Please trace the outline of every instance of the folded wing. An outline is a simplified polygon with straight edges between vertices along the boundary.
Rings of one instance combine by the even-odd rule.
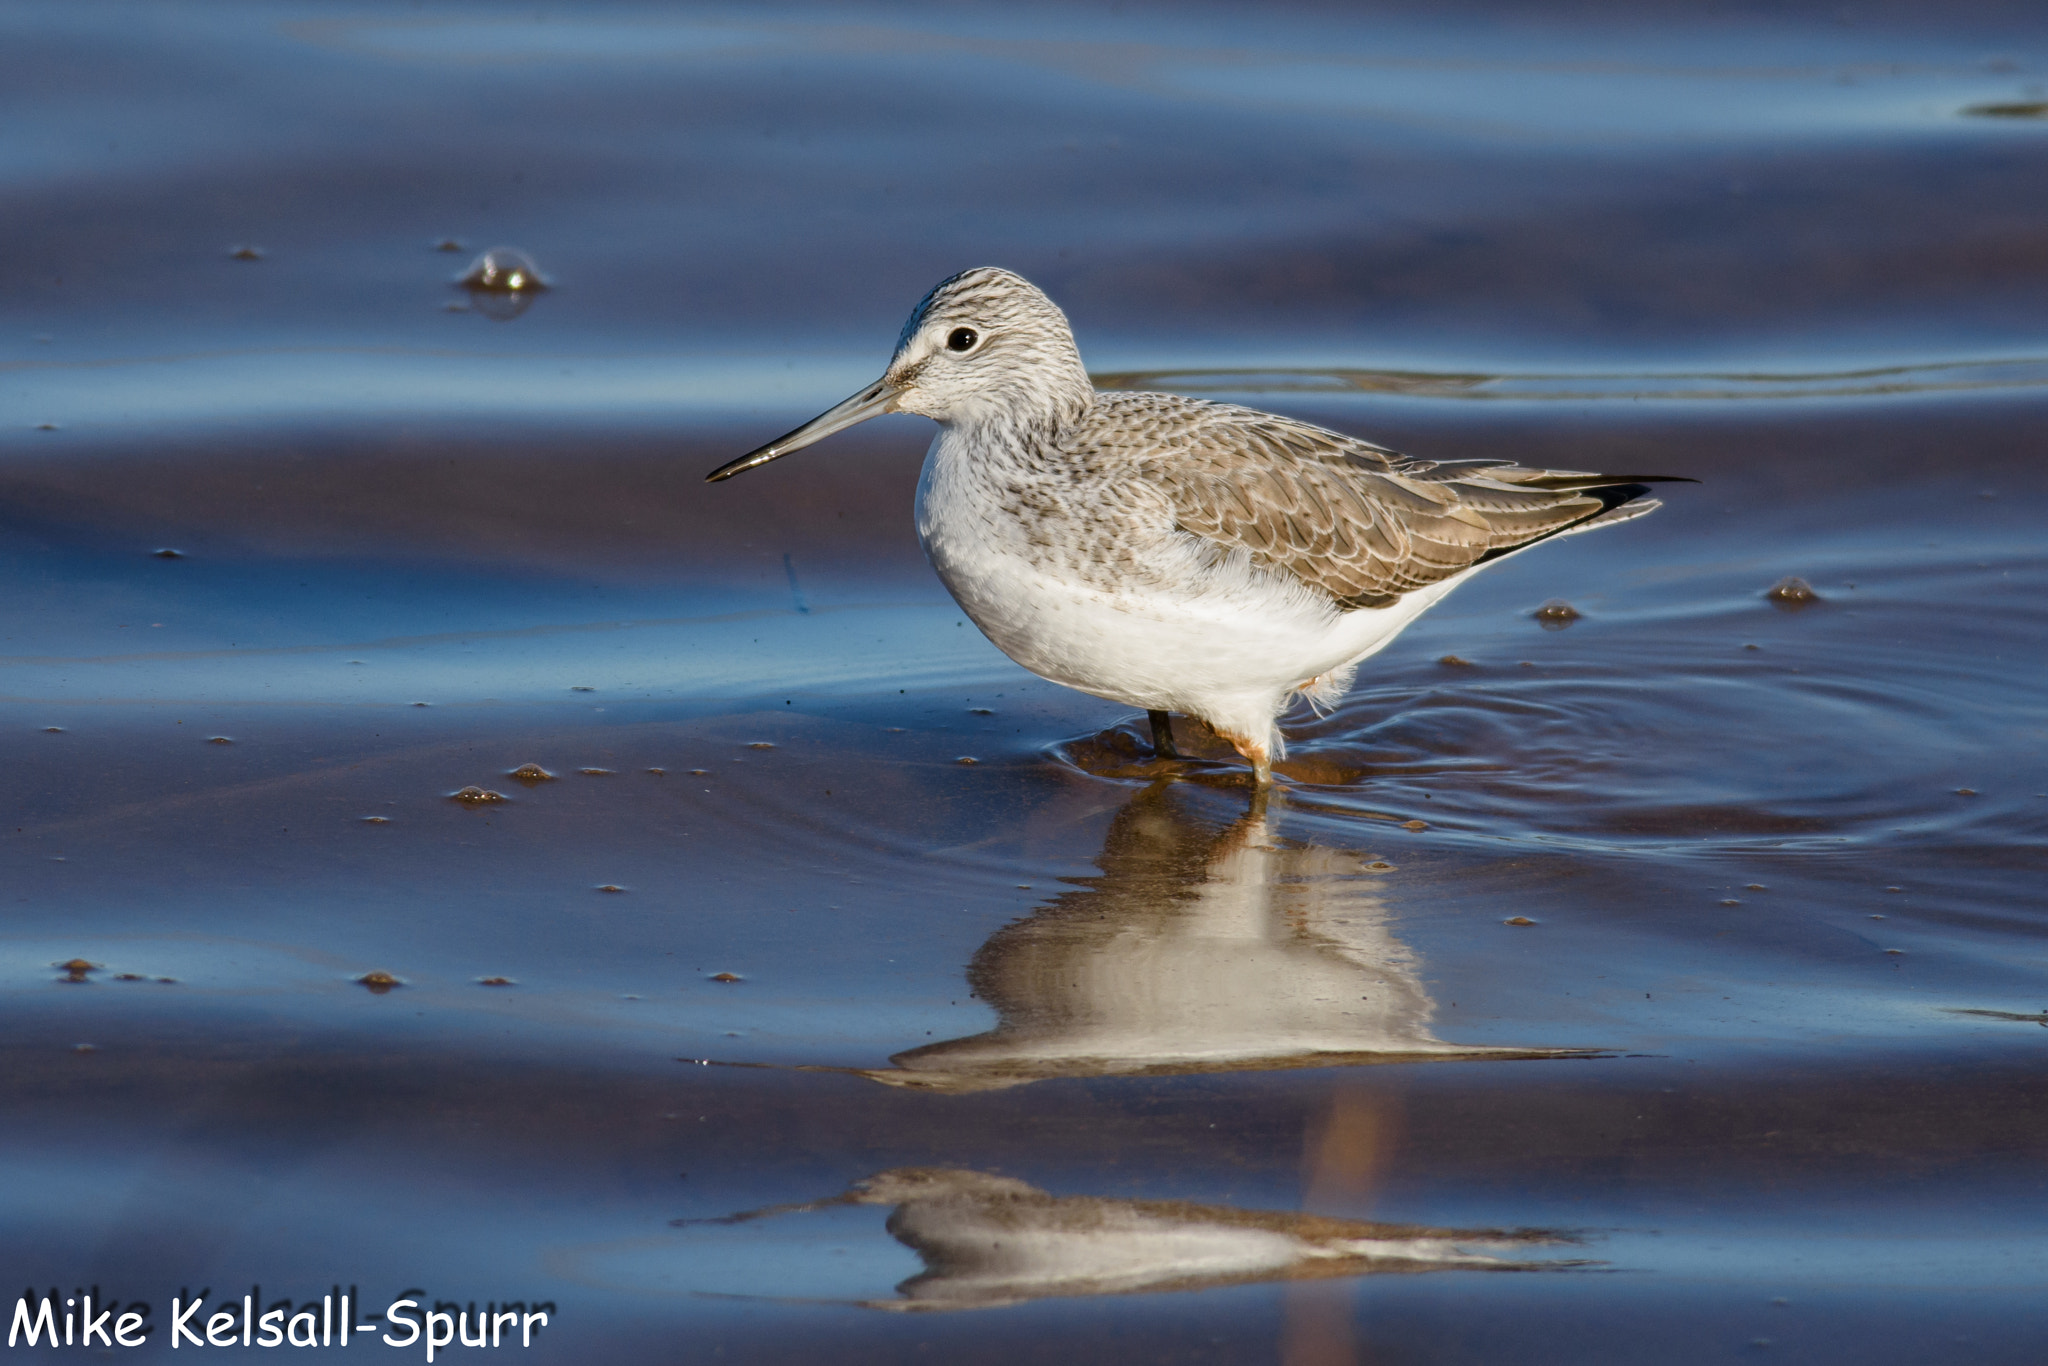
[[[1102,394],[1098,401],[1121,410],[1093,444],[1128,445],[1123,453],[1171,501],[1178,528],[1328,593],[1344,608],[1386,607],[1403,595],[1545,538],[1647,513],[1659,506],[1644,485],[1666,479],[1526,468],[1492,461],[1433,462],[1413,459],[1351,437],[1254,410],[1161,394]]]

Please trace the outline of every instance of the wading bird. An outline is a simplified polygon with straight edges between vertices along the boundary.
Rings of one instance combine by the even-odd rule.
[[[1546,539],[1630,519],[1659,507],[1644,485],[1668,478],[1532,469],[1494,460],[1421,461],[1355,438],[1249,408],[1160,393],[1095,391],[1062,311],[1018,274],[984,266],[943,280],[913,310],[883,377],[801,427],[706,476],[715,482],[769,462],[881,413],[919,413],[940,423],[916,492],[916,528],[932,566],[967,615],[1008,656],[1045,678],[1149,713],[1157,752],[1172,758],[1171,712],[1203,719],[1246,758],[1263,788],[1285,746],[1276,721],[1296,695],[1326,706],[1348,691],[1359,663],[1386,646],[1405,626],[1483,566]]]

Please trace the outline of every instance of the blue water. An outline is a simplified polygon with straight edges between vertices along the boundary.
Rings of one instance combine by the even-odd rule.
[[[0,1283],[146,1302],[159,1357],[173,1296],[440,1300],[554,1305],[534,1356],[562,1360],[1720,1361],[2033,1362],[2043,1335],[2043,869],[2048,866],[2043,421],[2048,32],[2023,6],[862,8],[23,2],[0,14],[0,1008]],[[1258,808],[1213,746],[1175,775],[1150,763],[1143,719],[1028,676],[973,631],[921,561],[908,509],[928,426],[895,416],[715,488],[700,476],[871,380],[915,299],[944,274],[985,261],[1024,272],[1064,305],[1103,387],[1172,389],[1273,408],[1424,455],[1684,474],[1652,520],[1550,545],[1490,569],[1374,659],[1332,714],[1291,716],[1283,792]],[[1395,1274],[1331,1252],[1382,1222],[1477,1246],[1489,1230],[1544,1230],[1530,1269]],[[507,321],[453,283],[478,252],[527,250],[552,285]],[[867,1200],[910,1171],[952,1194]],[[1765,594],[1792,574],[1820,600],[1792,611]],[[1175,1237],[1230,1250],[1197,1274]]]

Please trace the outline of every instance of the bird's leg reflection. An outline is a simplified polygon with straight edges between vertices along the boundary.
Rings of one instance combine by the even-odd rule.
[[[1179,759],[1183,757],[1175,747],[1170,713],[1160,710],[1149,710],[1148,715],[1155,755],[1163,759]]]
[[[1538,1230],[1454,1229],[1339,1219],[1286,1211],[1260,1211],[1187,1202],[1056,1196],[1014,1178],[966,1169],[898,1168],[867,1177],[836,1197],[678,1224],[727,1224],[842,1205],[890,1205],[887,1232],[918,1255],[925,1270],[896,1287],[898,1298],[861,1301],[867,1307],[896,1310],[980,1309],[1042,1298],[1202,1289],[1237,1284],[1449,1269],[1536,1270],[1586,1265],[1582,1260],[1527,1260],[1525,1254],[1536,1247],[1577,1241],[1567,1236]]]
[[[1390,1061],[1561,1056],[1564,1051],[1463,1045],[1439,1040],[1430,1027],[1436,1009],[1421,980],[1417,956],[1393,933],[1391,863],[1356,851],[1274,839],[1269,816],[1281,799],[1261,792],[1235,820],[1213,814],[1228,796],[1188,785],[1161,783],[1142,791],[1116,815],[1096,863],[1101,873],[989,938],[967,968],[969,984],[998,1014],[998,1026],[984,1034],[932,1044],[894,1056],[890,1067],[860,1073],[888,1084],[951,1092],[986,1090],[1049,1078],[1364,1064]]]

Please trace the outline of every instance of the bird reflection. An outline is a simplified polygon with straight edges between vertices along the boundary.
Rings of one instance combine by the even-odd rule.
[[[1450,1229],[1168,1201],[1053,1195],[1019,1180],[970,1169],[896,1168],[856,1182],[840,1196],[678,1224],[735,1224],[770,1216],[848,1205],[893,1205],[887,1232],[919,1256],[925,1270],[896,1286],[897,1298],[857,1301],[866,1307],[902,1311],[989,1308],[1044,1298],[1192,1290],[1262,1282],[1450,1269],[1533,1270],[1585,1266],[1584,1260],[1527,1260],[1529,1250],[1576,1240],[1544,1231]]]
[[[1418,974],[1418,958],[1393,934],[1383,890],[1394,867],[1370,855],[1276,839],[1266,798],[1226,825],[1202,814],[1203,789],[1161,783],[1141,793],[1116,816],[1097,862],[1101,874],[989,938],[968,967],[969,984],[999,1015],[994,1030],[897,1054],[889,1067],[858,1072],[884,1084],[947,1092],[981,1091],[1052,1078],[1305,1067],[1470,1058],[1567,1057],[1575,1051],[1490,1047],[1445,1042],[1430,1029],[1435,1007]]]

